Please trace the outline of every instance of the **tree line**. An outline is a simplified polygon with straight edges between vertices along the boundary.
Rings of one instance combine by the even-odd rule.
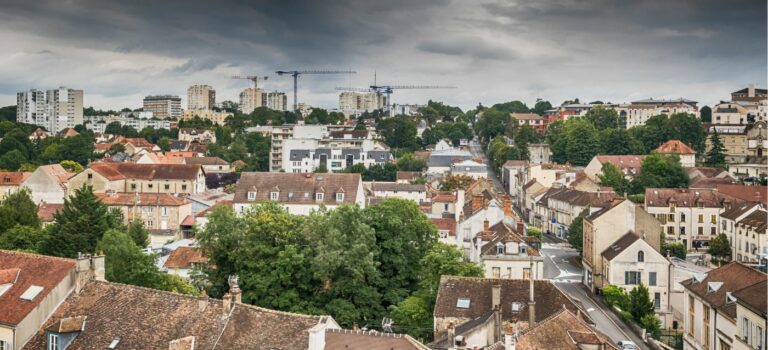
[[[441,274],[481,276],[483,271],[475,264],[465,261],[460,249],[437,242],[437,230],[414,202],[397,199],[387,199],[380,204],[362,209],[356,206],[342,205],[333,210],[322,209],[307,216],[292,215],[277,203],[269,202],[253,206],[240,216],[228,207],[218,207],[210,214],[208,224],[197,235],[200,247],[211,262],[199,282],[211,296],[220,297],[228,290],[227,277],[237,273],[244,302],[274,309],[311,314],[330,314],[344,327],[361,326],[376,326],[384,316],[394,317],[396,330],[410,333],[420,338],[427,338],[432,330],[432,310]]]

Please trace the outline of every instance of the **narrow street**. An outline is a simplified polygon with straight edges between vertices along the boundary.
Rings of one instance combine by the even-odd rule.
[[[564,293],[580,304],[595,324],[596,329],[608,336],[614,343],[625,340],[631,340],[641,349],[648,349],[639,337],[634,334],[625,324],[601,304],[596,302],[588,295],[589,291],[581,282],[583,275],[583,269],[573,264],[573,260],[578,258],[579,253],[568,244],[545,236],[542,243],[541,253],[545,256],[544,271],[544,278],[552,280]],[[473,139],[468,146],[473,156],[482,160],[485,164],[489,163],[481,144]],[[496,172],[489,164],[488,171],[488,178],[499,192],[507,193]],[[519,208],[515,207],[514,210],[519,213]]]

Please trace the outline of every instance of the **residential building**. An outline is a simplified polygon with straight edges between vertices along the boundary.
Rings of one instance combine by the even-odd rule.
[[[365,208],[365,196],[360,174],[334,173],[277,173],[243,172],[237,184],[232,206],[236,212],[241,213],[254,204],[270,201],[274,201],[284,206],[290,214],[307,215],[323,206],[332,209],[342,204],[357,204],[360,208]]]
[[[140,138],[122,138],[114,143],[120,143],[124,145],[125,149],[125,153],[132,156],[146,152],[157,152],[161,151],[160,147],[147,141],[146,139]]]
[[[375,92],[358,92],[346,91],[339,94],[339,111],[357,113],[366,112],[371,112],[383,108],[388,105],[386,99],[385,95]]]
[[[575,314],[583,314],[572,300],[550,281],[546,280],[497,279],[449,276],[442,276],[437,294],[434,310],[434,340],[433,347],[444,348],[451,343],[461,340],[463,348],[482,348],[500,341],[502,337],[501,330],[511,327],[519,331],[531,328],[565,309]]]
[[[641,206],[626,199],[620,199],[600,210],[589,215],[584,218],[582,264],[584,268],[583,283],[592,290],[597,290],[608,284],[603,275],[604,270],[601,253],[628,232],[633,232],[644,240],[656,251],[660,250],[659,223],[654,216],[646,212]]]
[[[17,93],[17,121],[37,125],[47,129],[52,132],[57,132],[65,128],[73,128],[77,125],[83,124],[83,90],[70,89],[62,86],[56,89],[48,90],[44,94],[40,91],[33,89],[29,91],[21,92]]]
[[[225,125],[227,118],[234,115],[232,113],[224,111],[206,110],[185,110],[182,115],[182,119],[186,120],[190,120],[196,118],[200,118],[204,120],[209,120],[213,123],[217,125]]]
[[[12,194],[20,189],[23,183],[32,173],[26,172],[0,172],[0,200],[4,199],[8,195]]]
[[[766,287],[768,283],[763,282],[759,282],[748,287],[732,293],[732,297],[736,299],[736,320],[738,324],[738,331],[733,344],[733,350],[739,350],[764,349],[768,343],[768,319],[766,313],[768,309],[766,303],[768,292]]]
[[[736,102],[722,102],[712,107],[712,124],[739,125],[748,124],[749,120],[749,110],[741,104]],[[751,119],[755,119],[753,115]]]
[[[549,164],[551,161],[551,152],[549,144],[543,143],[529,143],[528,146],[529,157],[530,163],[534,165],[543,164]]]
[[[458,218],[461,210],[456,209],[463,207],[458,203],[460,197],[462,202],[464,197],[464,191],[460,189],[457,193],[444,191],[436,193],[431,199],[431,208],[430,213],[439,217],[442,217],[446,214],[451,214]]]
[[[399,183],[404,183],[409,184],[413,180],[420,178],[423,176],[422,172],[410,171],[397,171],[396,174],[396,182]]]
[[[698,116],[699,113],[696,101],[681,98],[672,100],[658,100],[651,98],[652,99],[634,101],[629,104],[608,107],[617,111],[621,127],[628,128],[645,125],[648,120],[653,116],[662,115],[670,116],[674,114],[681,113],[691,114]]]
[[[695,166],[696,162],[696,152],[690,147],[684,143],[678,140],[669,140],[655,149],[655,152],[663,154],[674,154],[679,156],[681,165],[687,168]]]
[[[143,100],[143,111],[152,113],[153,117],[161,119],[169,118],[178,119],[182,117],[181,98],[175,95],[151,95],[145,97]]]
[[[440,150],[436,149],[432,151],[428,159],[427,164],[428,165],[427,174],[438,175],[447,175],[451,170],[451,166],[455,163],[473,159],[471,152],[464,150],[451,148],[451,149]]]
[[[524,160],[508,160],[502,167],[502,172],[501,181],[504,186],[504,189],[511,195],[516,206],[520,208],[524,208],[523,201],[523,193],[522,195],[523,186],[529,182],[527,176],[528,172],[529,162]]]
[[[37,208],[37,216],[40,218],[43,228],[55,222],[55,214],[62,210],[64,205],[62,204],[55,204],[40,202]]]
[[[762,204],[764,208],[768,206],[768,188],[767,186],[749,186],[734,184],[722,184],[717,186],[717,191],[722,194],[731,197],[735,203],[735,201],[742,201],[751,204]]]
[[[230,173],[234,171],[230,164],[224,160],[218,157],[185,157],[184,160],[184,164],[193,164],[201,166],[205,174],[218,173]]]
[[[591,181],[599,182],[599,176],[602,175],[602,167],[605,163],[609,163],[619,168],[620,171],[624,174],[627,179],[633,179],[640,171],[642,163],[646,156],[642,155],[595,155],[584,169],[584,172]]]
[[[763,101],[768,99],[768,89],[755,88],[754,84],[750,84],[745,88],[731,93],[731,100],[738,102],[756,102]]]
[[[373,139],[368,131],[357,131],[313,125],[308,128],[301,126],[293,126],[294,132],[292,137],[280,139],[272,138],[272,164],[273,168],[279,165],[284,172],[305,173],[311,172],[320,167],[324,167],[330,172],[337,172],[343,170],[352,165],[361,164],[366,167],[388,163],[392,160],[392,156],[387,146],[379,141]],[[277,151],[282,153],[277,155]]]
[[[45,323],[48,318],[69,295],[82,289],[84,282],[88,277],[103,280],[104,276],[104,256],[96,257],[85,256],[76,260],[4,250],[0,250],[0,311],[0,349],[12,350],[26,348],[33,349],[37,348],[28,344]]]
[[[27,344],[24,349],[82,349],[86,348],[121,349],[238,349],[253,348],[256,344],[264,348],[277,348],[289,350],[324,349],[326,330],[340,328],[331,316],[313,316],[272,310],[242,303],[242,293],[235,275],[229,279],[229,290],[222,299],[213,299],[206,296],[193,296],[116,283],[95,280],[87,282],[82,289],[69,295],[63,303],[53,305],[56,310]]]
[[[765,165],[768,154],[768,124],[762,120],[754,123],[747,129],[747,157],[746,161],[749,163]]]
[[[163,267],[166,272],[172,275],[176,275],[186,279],[190,278],[190,274],[195,270],[201,270],[207,266],[208,258],[204,257],[201,250],[197,247],[185,246],[181,246],[172,251],[164,262]]]
[[[203,143],[216,143],[216,135],[213,130],[198,128],[179,128],[178,141],[183,141]]]
[[[107,193],[97,193],[98,199],[108,207],[117,209],[121,212],[125,225],[137,219],[142,221],[150,234],[150,246],[157,249],[169,241],[178,239],[182,221],[191,213],[191,201],[166,193],[143,193],[109,192]]]
[[[262,100],[263,90],[258,88],[245,88],[239,95],[239,108],[241,112],[245,114],[249,114],[253,112],[256,108],[261,107],[263,102]]]
[[[747,146],[748,148],[747,135],[748,125],[729,125],[721,124],[719,125],[711,125],[707,128],[708,136],[706,142],[707,151],[711,150],[711,135],[717,133],[725,149],[726,161],[729,164],[741,164],[747,162]]]
[[[32,199],[35,203],[39,203],[43,202],[57,204],[63,204],[64,200],[67,195],[68,185],[68,179],[74,175],[74,173],[69,172],[58,164],[52,164],[50,165],[44,165],[39,167],[24,180],[22,182],[21,186],[30,190]]]
[[[290,124],[273,127],[271,133],[270,172],[287,171],[285,167],[294,165],[289,159],[291,151],[295,149],[310,150],[318,148],[339,149],[347,148],[360,149],[386,148],[374,141],[371,133],[367,131],[354,131],[351,127],[328,125],[296,125]],[[306,166],[310,166],[308,160]],[[358,156],[359,161],[363,158]]]
[[[659,188],[646,188],[645,195],[645,209],[658,220],[667,241],[675,241],[683,243],[687,249],[691,249],[708,246],[710,240],[720,233],[718,224],[720,212],[732,202],[731,198],[713,189],[681,189]]]
[[[684,307],[687,312],[684,324],[684,349],[732,349],[743,348],[762,349],[765,345],[765,319],[759,320],[757,325],[752,323],[752,319],[744,315],[739,319],[736,295],[741,295],[746,302],[764,303],[765,295],[755,295],[755,301],[746,301],[753,293],[767,283],[766,274],[737,262],[732,262],[706,273],[696,275],[692,278],[683,282],[686,294]],[[758,345],[763,341],[761,348],[752,345]]]
[[[388,198],[396,198],[413,201],[418,204],[423,203],[427,201],[427,186],[423,184],[415,184],[391,182],[381,182],[374,181],[370,182],[364,182],[363,184],[369,194],[369,197],[379,198],[383,199]]]
[[[588,192],[563,188],[562,190],[554,192],[542,198],[540,205],[545,211],[548,225],[544,228],[545,232],[553,234],[562,239],[567,239],[569,228],[572,222],[582,211],[587,210],[587,215],[595,212],[606,206],[611,205],[614,200],[618,197],[611,188],[604,188],[599,191],[593,192]]]
[[[492,226],[486,218],[483,230],[474,236],[470,252],[470,260],[481,265],[485,271],[484,276],[488,278],[505,279],[544,279],[543,270],[544,258],[531,242],[533,238],[525,235],[523,222],[515,229],[510,226],[515,224],[509,220],[502,220]]]
[[[187,92],[187,96],[188,110],[209,110],[214,107],[216,102],[215,90],[209,85],[193,85],[188,88]]]
[[[744,204],[733,206],[720,214],[721,224],[721,232],[727,235],[732,249],[731,260],[738,261],[747,264],[764,264],[768,263],[768,240],[766,232],[768,217],[768,213],[761,204]]]
[[[275,92],[267,92],[262,94],[262,105],[270,109],[280,111],[288,111],[287,96],[284,92],[273,91]]]
[[[52,130],[47,107],[45,92],[40,90],[33,89],[17,93],[17,99],[16,122],[37,125],[47,129]]]
[[[653,247],[633,232],[628,232],[604,250],[601,254],[603,269],[602,275],[604,279],[604,285],[612,285],[620,287],[628,293],[638,285],[642,284],[648,288],[649,295],[654,304],[654,311],[661,321],[664,328],[671,328],[673,319],[670,307],[670,262]]]
[[[581,313],[574,313],[567,309],[563,309],[554,315],[544,320],[533,327],[515,336],[510,334],[505,340],[503,349],[526,350],[554,349],[569,350],[577,350],[592,349],[609,350],[618,349],[607,336],[585,321]]]
[[[536,131],[541,133],[545,131],[547,126],[547,118],[546,118],[534,113],[510,113],[511,118],[516,120],[519,126],[527,125],[531,127]]]
[[[35,140],[44,139],[50,136],[50,133],[39,127],[32,132],[29,137],[30,140]]]
[[[451,164],[450,171],[450,175],[459,175],[471,177],[473,179],[483,179],[487,178],[488,174],[488,169],[486,164],[475,161],[475,160],[468,159],[462,161]]]
[[[71,191],[84,185],[92,186],[95,193],[121,192],[140,193],[196,194],[206,191],[205,178],[201,166],[192,164],[147,164],[125,163],[92,163],[87,169],[69,179],[68,187]]]
[[[176,126],[176,122],[155,117],[153,112],[126,112],[126,114],[101,116],[84,116],[85,127],[95,133],[105,133],[107,125],[117,122],[122,126],[129,126],[139,131],[147,127],[158,129],[170,129]]]
[[[698,260],[690,261],[671,256],[667,258],[671,265],[670,274],[670,280],[669,303],[673,319],[671,328],[679,331],[683,331],[684,326],[688,311],[685,307],[685,299],[687,298],[686,289],[683,285],[683,282],[697,276],[702,276],[713,269],[704,265],[703,260]]]

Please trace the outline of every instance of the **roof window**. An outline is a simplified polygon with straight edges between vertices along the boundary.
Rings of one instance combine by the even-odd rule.
[[[31,301],[42,292],[44,288],[40,286],[32,285],[19,297],[23,300]]]
[[[470,299],[468,298],[459,298],[458,297],[456,306],[457,308],[468,309],[470,305]]]

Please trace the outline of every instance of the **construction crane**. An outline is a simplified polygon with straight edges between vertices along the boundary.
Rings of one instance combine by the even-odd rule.
[[[345,70],[294,70],[290,71],[276,71],[276,74],[281,75],[290,75],[293,77],[294,89],[294,97],[293,110],[296,111],[298,110],[297,94],[297,83],[299,75],[310,74],[355,74],[357,71]]]
[[[259,79],[264,80],[268,80],[268,76],[231,76],[231,79],[240,79],[251,80],[254,84],[254,89],[258,89],[258,81]]]

